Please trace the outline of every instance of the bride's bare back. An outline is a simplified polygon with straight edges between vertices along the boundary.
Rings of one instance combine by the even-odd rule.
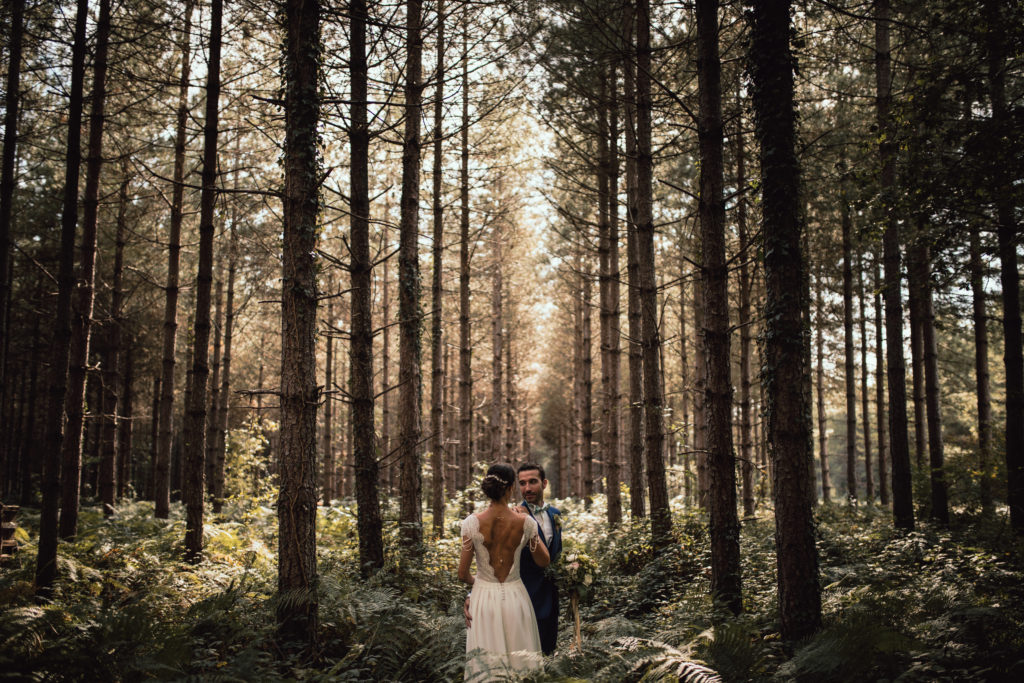
[[[504,582],[510,574],[524,532],[525,516],[506,509],[492,507],[477,515],[484,546],[487,548],[495,578],[500,582]]]

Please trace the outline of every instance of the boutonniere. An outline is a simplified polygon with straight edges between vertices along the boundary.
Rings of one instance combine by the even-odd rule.
[[[552,522],[555,528],[561,528],[562,523],[561,522],[561,513],[556,513],[552,515]]]

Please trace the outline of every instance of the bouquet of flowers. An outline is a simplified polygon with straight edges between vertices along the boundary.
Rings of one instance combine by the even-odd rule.
[[[567,592],[580,598],[585,599],[589,593],[596,575],[597,566],[595,561],[585,553],[570,552],[563,555],[561,559],[560,573],[563,585]]]
[[[570,552],[562,556],[560,564],[560,574],[563,586],[570,595],[572,609],[575,625],[575,639],[577,651],[581,649],[581,633],[579,609],[579,600],[588,595],[596,575],[597,566],[595,561],[584,553]]]

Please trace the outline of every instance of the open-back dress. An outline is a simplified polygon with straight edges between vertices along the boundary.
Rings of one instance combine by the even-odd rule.
[[[506,579],[499,581],[492,566],[490,552],[485,542],[477,515],[471,514],[462,523],[462,542],[466,548],[472,543],[477,567],[476,579],[471,592],[469,609],[472,620],[467,632],[467,648],[466,681],[484,681],[512,672],[521,672],[539,669],[542,665],[541,645],[534,609],[528,593],[520,577],[520,559],[522,548],[538,537],[537,522],[529,516],[524,518],[522,536],[512,556],[512,565]]]

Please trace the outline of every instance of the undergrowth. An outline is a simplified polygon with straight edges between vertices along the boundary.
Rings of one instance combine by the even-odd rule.
[[[562,500],[565,547],[585,552],[600,563],[592,593],[581,605],[582,649],[574,649],[572,619],[564,598],[558,649],[536,681],[873,681],[1024,681],[1024,553],[1003,520],[960,516],[948,530],[925,526],[910,534],[894,531],[888,510],[834,506],[817,510],[824,626],[816,636],[798,644],[780,640],[776,609],[774,523],[768,515],[744,521],[742,536],[744,615],[720,613],[709,598],[710,556],[705,517],[675,509],[674,542],[669,550],[655,555],[644,523],[606,531],[602,496],[587,510],[580,501]],[[462,678],[466,638],[461,612],[465,589],[455,580],[459,500],[449,506],[446,538],[430,542],[418,558],[389,551],[385,568],[368,581],[359,581],[355,510],[350,500],[321,508],[318,527],[320,644],[318,652],[300,656],[276,641],[276,522],[271,500],[229,500],[222,515],[206,524],[206,558],[197,566],[180,561],[184,522],[177,507],[169,520],[155,520],[150,503],[130,503],[105,520],[97,507],[83,509],[78,539],[60,546],[60,581],[53,602],[38,605],[32,596],[37,516],[24,509],[19,521],[28,533],[18,558],[0,571],[0,678],[13,681],[270,680],[349,681],[448,681]],[[398,548],[397,510],[385,507],[387,549]]]

